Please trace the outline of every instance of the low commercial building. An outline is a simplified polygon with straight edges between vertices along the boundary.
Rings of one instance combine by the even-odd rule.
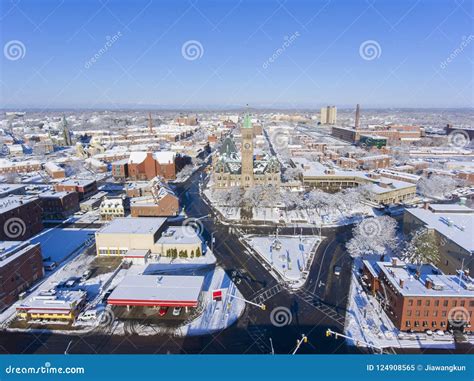
[[[61,220],[66,219],[79,210],[79,196],[77,192],[63,192],[47,191],[49,192],[44,192],[38,195],[41,202],[42,209],[43,215],[43,219],[48,220]]]
[[[149,250],[156,253],[155,243],[164,229],[165,218],[137,218],[130,217],[126,218],[116,218],[97,232],[95,233],[96,239],[96,243],[97,255],[102,256],[125,256],[129,250]]]
[[[43,229],[42,216],[42,211],[41,202],[39,198],[35,196],[17,196],[11,195],[0,200],[0,241],[11,241],[26,240],[37,234]]]
[[[422,208],[410,208],[405,210],[403,222],[403,229],[406,235],[421,228],[425,228],[435,236],[440,253],[440,262],[436,265],[446,273],[455,274],[457,270],[464,269],[469,270],[470,274],[474,274],[474,241],[473,236],[474,216],[474,210],[464,205],[450,204],[430,204],[426,203]]]
[[[114,290],[108,298],[107,303],[114,306],[140,307],[176,307],[197,308],[202,299],[202,293],[204,281],[204,276],[183,276],[161,275],[127,275]]]
[[[173,226],[166,229],[156,243],[155,247],[156,247],[155,253],[158,255],[171,256],[186,258],[198,257],[202,255],[203,249],[203,244],[201,239],[193,228],[189,226]]]
[[[16,308],[18,317],[22,319],[31,320],[39,319],[44,320],[51,320],[74,321],[85,305],[86,301],[86,292],[82,291],[60,291],[52,290],[30,297],[23,302]]]
[[[7,307],[17,300],[20,293],[26,290],[36,281],[42,278],[44,274],[43,261],[41,251],[40,244],[31,244],[30,242],[14,241],[0,243],[0,311],[2,311]]]
[[[102,191],[93,195],[88,199],[84,201],[80,202],[80,207],[81,211],[87,212],[99,208],[103,200],[108,194],[107,192],[103,191]]]
[[[79,200],[83,200],[95,194],[98,190],[96,181],[92,179],[68,179],[54,185],[55,190],[59,192],[61,191],[72,192],[77,192],[79,195]]]
[[[427,264],[420,266],[407,264],[394,258],[391,262],[380,262],[372,263],[364,260],[363,281],[381,300],[389,317],[397,328],[403,331],[423,332],[430,330],[459,330],[465,332],[472,332],[472,318],[474,311],[474,280],[463,272],[456,275],[445,275],[433,265]]]
[[[306,158],[292,158],[293,165],[302,171],[302,177],[304,185],[320,189],[326,192],[337,192],[344,189],[365,185],[368,187],[370,201],[379,204],[387,204],[406,203],[416,199],[416,184],[389,178],[382,176],[378,173],[373,172],[369,173],[361,171],[354,171],[337,168],[329,168],[321,163],[307,160]]]

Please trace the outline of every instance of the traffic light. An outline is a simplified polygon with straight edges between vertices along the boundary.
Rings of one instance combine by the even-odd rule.
[[[308,339],[305,335],[303,338],[303,342],[306,343],[308,342]]]
[[[326,332],[326,337],[328,337],[332,336],[332,333],[330,329],[329,328]]]
[[[262,304],[261,303],[260,307],[264,312],[266,309],[266,305]]]

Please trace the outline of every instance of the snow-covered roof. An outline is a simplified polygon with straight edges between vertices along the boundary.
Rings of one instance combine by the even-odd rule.
[[[3,213],[14,209],[22,205],[24,205],[33,202],[38,202],[38,197],[34,196],[22,196],[10,195],[1,199],[0,200],[0,213]]]
[[[197,306],[200,294],[203,287],[204,280],[204,276],[183,276],[161,275],[127,275],[112,292],[108,299],[108,303],[114,305],[149,305],[172,306]]]
[[[160,151],[152,153],[153,158],[161,164],[166,164],[173,163],[175,158],[175,153],[171,151]],[[140,152],[131,152],[128,163],[131,164],[137,164],[141,163],[146,159],[148,152],[144,151]]]
[[[167,229],[161,236],[158,240],[156,244],[200,244],[201,240],[196,231],[192,227],[188,226],[172,226]]]
[[[413,265],[407,265],[399,260],[395,266],[392,262],[377,262],[376,264],[387,280],[404,296],[422,296],[465,297],[470,297],[474,298],[474,285],[472,278],[464,277],[460,277],[457,275],[445,275],[433,265],[429,264],[425,264],[419,269],[420,273],[419,277],[415,277],[419,266]],[[431,282],[431,288],[426,287],[427,281]]]
[[[98,234],[153,234],[160,229],[165,222],[167,218],[154,218],[132,217],[128,217],[124,218],[117,218],[113,220],[108,224],[98,231]]]
[[[0,241],[0,268],[21,256],[28,251],[33,247],[40,244],[36,244],[32,245],[29,241]]]
[[[452,241],[470,253],[474,252],[474,236],[472,233],[472,228],[474,225],[474,216],[473,209],[463,206],[457,205],[450,208],[448,205],[440,205],[438,211],[421,208],[410,208],[405,211],[423,222],[427,228],[436,230],[438,233]],[[434,208],[436,205],[430,205],[430,208]]]
[[[17,309],[28,310],[31,312],[46,312],[51,310],[67,312],[74,309],[81,301],[85,299],[86,295],[85,291],[55,291],[54,295],[44,295],[38,294],[27,299],[18,306]]]

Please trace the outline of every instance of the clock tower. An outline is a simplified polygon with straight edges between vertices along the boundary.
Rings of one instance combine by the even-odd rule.
[[[253,128],[250,117],[247,113],[244,119],[243,124],[241,130],[242,139],[241,156],[241,186],[245,187],[249,187],[253,185],[254,181],[253,162]]]

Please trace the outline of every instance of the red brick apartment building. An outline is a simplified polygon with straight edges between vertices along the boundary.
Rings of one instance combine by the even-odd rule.
[[[38,197],[32,196],[19,196],[11,195],[0,200],[0,241],[16,241],[28,239],[40,232],[43,228],[42,219],[42,211],[41,202]]]
[[[463,273],[456,275],[446,275],[434,266],[427,264],[420,267],[406,264],[393,258],[392,262],[380,262],[372,263],[366,260],[364,262],[362,280],[370,291],[384,301],[385,309],[387,314],[397,328],[403,331],[423,332],[430,330],[459,330],[465,332],[472,332],[472,318],[474,310],[474,279]]]
[[[13,242],[4,242],[0,243],[0,311],[2,311],[18,299],[19,294],[31,286],[37,280],[43,277],[44,273],[40,244],[32,244],[28,242],[11,241]]]
[[[77,192],[79,196],[79,200],[81,201],[97,193],[98,192],[97,185],[96,181],[91,179],[68,179],[54,185],[55,191],[60,192]]]
[[[150,180],[158,176],[162,177],[167,180],[172,180],[176,178],[175,154],[172,152],[166,152],[163,151],[159,152],[131,152],[128,164],[128,177],[133,180]]]

